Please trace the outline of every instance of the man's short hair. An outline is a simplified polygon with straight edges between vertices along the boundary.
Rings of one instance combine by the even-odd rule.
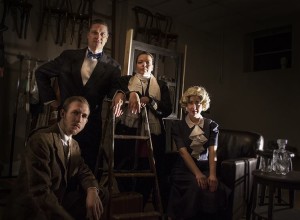
[[[107,27],[108,30],[109,28],[108,23],[101,19],[95,19],[91,21],[90,24],[89,29],[91,29],[92,25],[97,24],[101,24]]]
[[[83,103],[81,104],[86,104],[88,107],[90,109],[88,101],[83,97],[81,96],[70,96],[72,97],[68,97],[64,102],[62,109],[66,112],[67,112],[70,104],[77,101],[78,102]]]

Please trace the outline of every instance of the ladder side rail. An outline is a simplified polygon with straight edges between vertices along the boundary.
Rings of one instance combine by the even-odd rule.
[[[140,144],[141,143],[138,137],[137,136],[135,143],[135,150],[134,161],[134,165],[133,169],[136,170],[138,169],[138,162],[139,158],[138,156]],[[142,115],[140,111],[139,116],[139,121],[136,132],[136,135],[142,137],[143,127]]]
[[[115,123],[116,119],[114,114],[115,113],[111,112],[111,118],[110,135],[109,137],[111,141],[109,148],[108,165],[108,184],[109,198],[107,210],[108,214],[108,219],[111,219],[112,213],[112,206],[111,208],[112,203],[113,185],[114,171],[113,173],[114,165],[114,143],[115,127]]]
[[[147,109],[148,108],[144,107],[145,117],[145,122],[147,123],[144,123],[145,127],[145,129],[149,137],[148,157],[151,170],[153,171],[155,178],[154,177],[155,184],[154,182],[155,197],[158,210],[161,214],[162,217],[163,215],[162,202],[161,200],[159,186],[158,181],[156,168],[155,164],[155,160],[153,151],[153,147],[151,135],[151,131],[150,129],[148,116]]]

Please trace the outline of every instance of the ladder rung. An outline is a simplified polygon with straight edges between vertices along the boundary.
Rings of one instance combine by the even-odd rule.
[[[134,213],[118,214],[114,214],[112,215],[112,219],[116,220],[129,219],[144,219],[148,217],[159,217],[162,215],[158,212],[152,211],[148,212],[142,212]]]
[[[152,173],[154,172],[149,169],[145,170],[130,169],[132,170],[128,169],[114,169],[113,172],[118,173]]]
[[[139,172],[127,172],[125,173],[121,172],[117,172],[119,173],[114,173],[114,176],[117,177],[155,177],[155,174],[150,172],[145,173]]]
[[[149,138],[149,136],[145,136],[131,135],[114,135],[114,139],[135,139],[144,140],[148,140]]]
[[[123,174],[127,173],[125,174],[130,173],[143,173],[141,174],[149,173],[153,173],[153,171],[149,170],[121,170],[117,169],[119,170],[114,169],[112,172],[113,173],[125,173]],[[102,174],[102,176],[106,176],[108,175],[108,171],[103,171]]]

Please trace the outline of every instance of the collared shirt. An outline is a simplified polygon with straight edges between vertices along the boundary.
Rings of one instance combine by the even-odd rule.
[[[87,57],[88,51],[89,50],[91,51],[89,47],[87,51],[86,50],[86,55],[83,63],[81,69],[81,74],[83,85],[85,85],[89,79],[93,71],[97,64],[98,60],[96,59],[91,59]],[[96,51],[97,53],[101,53],[103,51]]]
[[[102,53],[104,51],[102,50],[98,50],[100,51],[96,50],[95,53]],[[89,48],[88,46],[88,50],[93,51]]]
[[[66,162],[68,162],[68,161],[70,157],[70,151],[69,147],[71,143],[72,139],[72,135],[69,136],[65,134],[59,125],[59,122],[58,125],[60,132],[60,137],[64,147],[64,150]]]

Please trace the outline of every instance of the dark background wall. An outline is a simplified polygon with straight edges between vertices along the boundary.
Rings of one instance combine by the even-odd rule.
[[[290,145],[300,150],[299,131],[298,126],[300,122],[299,112],[300,108],[299,101],[300,92],[299,57],[300,50],[299,41],[299,16],[292,15],[279,18],[270,18],[261,23],[249,22],[245,21],[238,24],[233,24],[221,30],[206,31],[178,22],[174,22],[173,31],[179,34],[179,40],[177,48],[178,52],[183,53],[185,46],[187,47],[186,62],[185,88],[195,84],[205,86],[211,95],[212,103],[208,116],[217,121],[222,128],[256,131],[264,135],[266,143],[281,138],[287,138]],[[26,113],[22,94],[25,90],[28,70],[32,70],[35,65],[35,59],[43,61],[55,58],[65,49],[77,47],[75,41],[71,45],[69,35],[66,42],[62,46],[54,44],[55,30],[55,24],[53,20],[49,25],[47,39],[44,31],[41,38],[37,43],[36,38],[40,16],[40,0],[31,0],[33,5],[26,39],[18,37],[15,31],[11,14],[7,14],[6,24],[9,28],[4,34],[6,63],[4,77],[0,79],[0,103],[1,107],[0,116],[0,163],[4,174],[6,172],[11,146],[12,129],[15,110],[18,77],[20,80],[20,87],[21,95],[18,100],[19,104],[17,114],[17,120],[15,134],[15,165],[17,167],[21,151],[24,147],[24,142],[26,134]],[[244,70],[245,42],[245,34],[282,25],[293,25],[293,66],[289,69],[253,72]],[[135,1],[117,1],[115,31],[111,37],[115,37],[115,47],[114,58],[123,65],[124,61],[126,31],[134,26],[134,17],[131,8],[136,5]],[[111,24],[112,2],[100,0],[95,2],[94,9],[97,13],[96,18],[101,16]],[[107,46],[107,52],[111,53],[111,41]],[[81,47],[85,47],[87,41],[83,40]],[[25,56],[22,63],[19,55]]]

